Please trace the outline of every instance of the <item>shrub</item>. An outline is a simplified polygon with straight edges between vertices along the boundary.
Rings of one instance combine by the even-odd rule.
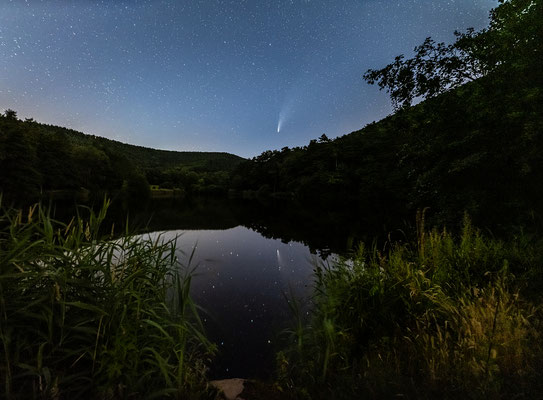
[[[200,398],[208,392],[205,376],[207,358],[213,354],[214,346],[206,339],[194,305],[189,296],[191,276],[175,257],[175,240],[169,241],[125,234],[119,237],[100,237],[100,226],[105,216],[108,204],[97,215],[91,212],[88,220],[77,217],[67,224],[54,221],[40,205],[31,207],[27,213],[9,209],[0,216],[0,341],[2,347],[0,366],[2,395],[11,398],[138,398],[160,396],[183,398]]]
[[[543,389],[539,380],[542,356],[540,299],[523,297],[522,292],[536,292],[533,287],[528,291],[526,276],[533,276],[538,267],[533,260],[541,260],[541,245],[519,245],[519,239],[508,243],[485,237],[466,220],[460,237],[456,238],[446,231],[425,231],[421,217],[417,243],[390,245],[386,251],[368,250],[362,247],[352,260],[343,260],[332,265],[318,265],[315,271],[315,286],[310,322],[302,327],[299,322],[289,346],[278,354],[279,386],[299,397],[318,398],[392,397],[400,395],[410,398],[488,398],[508,398],[513,395],[528,398],[543,396]]]

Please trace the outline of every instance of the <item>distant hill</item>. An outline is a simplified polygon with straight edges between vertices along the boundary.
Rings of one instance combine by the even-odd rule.
[[[157,168],[167,169],[167,168],[183,166],[203,170],[215,170],[213,171],[225,170],[229,171],[235,168],[244,159],[236,155],[224,152],[173,151],[156,149],[124,143],[106,138],[87,134],[70,129],[52,125],[40,124],[33,122],[51,132],[62,133],[66,135],[74,144],[81,145],[88,145],[96,147],[106,147],[115,152],[122,154],[135,164],[142,170],[147,170]]]
[[[224,193],[228,190],[230,172],[245,159],[232,154],[221,152],[183,152],[152,149],[123,143],[61,127],[38,123],[31,119],[19,120],[15,111],[7,109],[4,114],[0,114],[0,187],[4,200],[20,204],[34,201],[45,194],[85,192],[96,198],[121,195],[128,199],[149,197],[149,184],[178,189],[183,193]]]

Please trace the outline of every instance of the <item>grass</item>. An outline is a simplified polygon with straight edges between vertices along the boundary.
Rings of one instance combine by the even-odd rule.
[[[288,299],[297,321],[290,333],[290,345],[278,354],[278,379],[273,396],[310,399],[392,398],[543,398],[542,281],[543,244],[536,238],[521,236],[505,242],[484,235],[465,220],[461,234],[425,229],[421,213],[416,238],[412,243],[389,243],[383,250],[361,247],[354,258],[329,265],[318,265],[315,270],[315,290],[308,322],[297,299]],[[110,399],[171,398],[188,399],[215,398],[216,392],[206,384],[206,368],[216,349],[206,338],[197,310],[190,297],[191,271],[176,259],[175,240],[167,241],[161,237],[103,234],[108,202],[97,215],[90,210],[88,219],[77,217],[67,224],[53,220],[39,204],[26,210],[6,210],[0,214],[0,397],[11,399],[58,399],[87,398]]]
[[[329,399],[374,398],[503,398],[543,398],[542,371],[543,366],[541,281],[543,247],[540,241],[519,237],[506,242],[483,236],[466,218],[463,230],[457,237],[446,231],[424,230],[424,217],[420,214],[416,242],[390,244],[382,251],[361,247],[353,260],[344,260],[332,265],[319,265],[315,271],[315,288],[310,322],[300,326],[299,314],[288,345],[278,356],[278,383],[285,394],[295,398]]]
[[[16,399],[128,398],[132,399],[165,397],[186,399],[214,397],[204,378],[209,358],[215,353],[215,347],[205,337],[196,309],[189,296],[191,273],[180,264],[175,255],[175,240],[168,241],[124,234],[119,237],[101,236],[108,203],[96,214],[91,212],[87,221],[77,217],[67,224],[52,220],[41,206],[32,206],[27,212],[6,209],[0,217],[0,397]]]

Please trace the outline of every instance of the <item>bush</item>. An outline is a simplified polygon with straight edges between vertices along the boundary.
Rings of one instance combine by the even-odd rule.
[[[66,224],[52,220],[41,206],[31,207],[27,214],[14,210],[5,211],[0,217],[0,340],[2,347],[0,366],[2,396],[9,398],[140,398],[154,396],[165,396],[181,398],[202,398],[208,391],[205,375],[207,358],[213,354],[215,348],[204,336],[201,323],[189,296],[191,277],[189,273],[182,274],[182,268],[175,256],[175,242],[128,235],[100,238],[99,231],[107,210],[107,202],[97,215],[91,212],[88,222],[78,217]]]
[[[278,354],[279,386],[299,397],[316,398],[394,397],[400,395],[410,398],[508,398],[512,397],[535,398],[543,395],[540,377],[542,355],[540,298],[527,299],[521,293],[535,291],[524,278],[540,272],[541,265],[533,263],[535,259],[541,260],[541,246],[533,243],[529,247],[519,239],[508,243],[486,238],[466,220],[460,237],[456,239],[446,231],[425,231],[421,220],[417,243],[390,245],[387,251],[368,250],[362,247],[353,260],[344,260],[332,265],[319,265],[315,271],[315,288],[310,322],[304,326],[298,321],[290,346]]]

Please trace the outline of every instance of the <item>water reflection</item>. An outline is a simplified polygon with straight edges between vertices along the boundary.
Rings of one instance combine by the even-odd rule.
[[[192,229],[193,230],[220,230],[233,228],[241,225],[258,232],[263,236],[272,239],[279,239],[287,243],[293,241],[306,244],[311,250],[325,258],[332,253],[345,254],[356,248],[359,242],[371,242],[381,231],[388,233],[386,227],[377,227],[369,220],[367,211],[341,208],[322,209],[290,202],[279,201],[265,204],[259,202],[216,198],[193,198],[179,202],[173,201],[156,201],[150,204],[143,210],[131,213],[129,230],[159,231]],[[109,214],[119,231],[123,231],[126,218],[126,210],[111,210]]]
[[[195,302],[206,310],[203,320],[208,334],[219,346],[220,353],[211,372],[212,378],[223,377],[266,377],[274,364],[274,349],[279,332],[287,326],[291,317],[284,294],[291,290],[298,297],[307,297],[311,289],[313,268],[320,259],[309,251],[309,247],[297,242],[284,243],[280,240],[266,238],[257,232],[242,226],[224,230],[197,230],[169,231],[164,234],[165,239],[177,237],[178,258],[186,263],[191,253],[195,249],[192,265],[197,267],[191,291]]]
[[[289,291],[289,284],[297,298],[310,294],[312,269],[319,257],[333,261],[333,254],[348,255],[361,242],[371,243],[374,238],[385,231],[387,240],[391,240],[389,230],[380,217],[375,219],[363,208],[328,207],[285,201],[260,202],[213,197],[196,197],[181,201],[169,200],[153,201],[134,210],[127,210],[118,202],[114,202],[108,211],[104,234],[109,235],[113,223],[117,232],[164,232],[165,240],[181,235],[178,239],[179,259],[186,262],[192,250],[196,246],[193,265],[198,265],[198,275],[193,283],[192,294],[199,305],[206,309],[205,324],[210,337],[220,345],[221,355],[215,362],[211,377],[266,377],[274,363],[273,356],[278,332],[288,325],[290,314],[283,292]],[[74,207],[55,205],[53,214],[61,220],[70,221]],[[77,210],[85,216],[85,208]]]

